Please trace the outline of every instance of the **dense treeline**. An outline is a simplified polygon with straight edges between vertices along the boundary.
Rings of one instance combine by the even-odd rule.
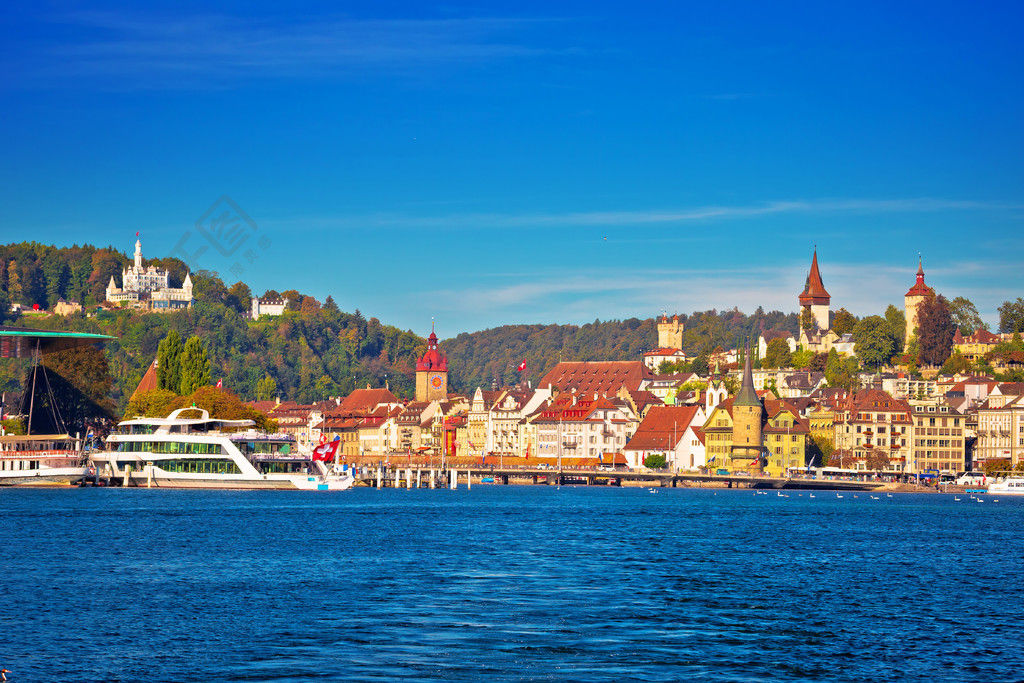
[[[583,325],[509,325],[473,333],[464,333],[441,344],[449,359],[450,383],[454,388],[469,392],[478,386],[486,388],[511,384],[525,378],[535,383],[560,361],[640,360],[643,353],[658,346],[657,320],[631,318],[621,321],[596,321]],[[767,313],[760,309],[748,316],[738,310],[694,312],[691,316],[680,315],[684,325],[683,347],[689,356],[706,357],[717,348],[729,348],[752,338],[754,344],[760,331],[778,329],[796,333],[799,316],[775,311]],[[521,373],[516,369],[524,360],[527,368]]]

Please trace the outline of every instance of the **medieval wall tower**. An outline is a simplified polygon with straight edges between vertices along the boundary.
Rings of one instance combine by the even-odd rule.
[[[925,284],[922,262],[919,255],[919,268],[916,275],[916,282],[905,295],[905,316],[906,326],[904,352],[908,349],[910,340],[918,324],[918,309],[926,299],[934,294],[934,290]]]
[[[676,313],[670,321],[664,313],[658,324],[658,344],[659,348],[682,349],[683,333],[683,326]]]

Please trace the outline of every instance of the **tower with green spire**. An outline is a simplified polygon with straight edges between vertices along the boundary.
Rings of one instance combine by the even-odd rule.
[[[743,376],[741,387],[733,403],[732,409],[733,427],[731,450],[732,468],[737,469],[743,468],[755,472],[760,472],[762,468],[763,434],[762,430],[765,414],[764,407],[754,388],[753,383],[749,347],[746,350]]]

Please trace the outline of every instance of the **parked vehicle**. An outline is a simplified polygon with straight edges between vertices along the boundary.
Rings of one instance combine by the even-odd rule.
[[[987,485],[987,478],[984,472],[976,471],[969,471],[961,474],[956,481],[956,485],[960,486]]]

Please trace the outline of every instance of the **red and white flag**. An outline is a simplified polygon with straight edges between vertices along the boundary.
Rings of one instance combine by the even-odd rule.
[[[313,450],[313,460],[329,461],[334,459],[338,446],[340,443],[340,437],[336,436],[334,440],[319,446]]]
[[[526,363],[525,359],[520,362],[520,363],[517,368],[517,370],[521,372],[525,370],[526,368]]]
[[[219,388],[223,388],[223,380],[221,379],[219,379],[216,385],[216,388],[221,389]]]

